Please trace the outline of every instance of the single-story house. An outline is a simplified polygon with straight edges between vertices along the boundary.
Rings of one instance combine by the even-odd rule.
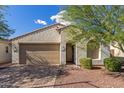
[[[0,54],[4,54],[2,55],[0,55],[0,59],[2,56],[2,59],[7,58],[8,60],[9,58],[12,63],[25,64],[63,64],[71,64],[80,65],[80,61],[79,63],[80,58],[82,58],[91,57],[94,65],[103,65],[103,60],[108,57],[110,53],[108,49],[108,46],[100,45],[99,45],[100,47],[99,48],[92,51],[89,49],[88,48],[88,43],[90,42],[87,42],[87,47],[83,48],[79,47],[82,45],[80,44],[72,45],[68,42],[66,33],[61,29],[65,27],[66,26],[56,23],[58,24],[55,24],[42,28],[36,30],[21,36],[19,36],[10,40],[9,43],[5,41],[3,41],[7,43],[1,43],[0,48],[2,47],[3,48],[4,46],[4,49],[0,50]],[[7,51],[7,47],[5,46],[9,46],[9,49],[10,47],[12,51],[10,53],[8,58]],[[115,54],[112,55],[116,55],[116,52]],[[113,50],[112,52],[114,53]],[[2,62],[1,59],[0,61]],[[3,53],[4,52],[6,53]]]

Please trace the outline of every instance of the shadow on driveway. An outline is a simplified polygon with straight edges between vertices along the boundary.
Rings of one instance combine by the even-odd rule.
[[[17,65],[19,66],[14,66],[4,67],[6,68],[2,67],[0,70],[0,87],[3,88],[12,87],[10,88],[15,87],[20,87],[21,84],[27,83],[29,82],[30,83],[37,79],[38,80],[40,80],[39,84],[40,82],[40,84],[44,84],[51,81],[55,76],[59,74],[60,75],[68,75],[69,73],[59,66],[51,65],[34,66],[30,65]]]

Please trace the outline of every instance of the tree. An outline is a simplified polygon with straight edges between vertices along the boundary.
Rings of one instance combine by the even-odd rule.
[[[82,42],[87,41],[92,39],[98,43],[105,44],[110,44],[111,42],[111,45],[119,49],[124,53],[124,46],[123,48],[124,42],[124,6],[69,6],[65,8],[66,12],[64,12],[63,17],[64,20],[71,22],[71,25],[65,30],[68,32],[70,41],[74,43],[81,42],[79,43],[84,43]],[[116,43],[117,45],[114,44]]]
[[[10,29],[9,25],[8,25],[6,20],[5,19],[5,14],[6,10],[4,10],[8,7],[6,6],[4,6],[0,5],[0,39],[4,39],[8,37],[15,32],[14,31],[13,29]]]

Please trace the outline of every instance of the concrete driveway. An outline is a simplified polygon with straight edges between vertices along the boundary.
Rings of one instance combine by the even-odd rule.
[[[43,66],[36,66],[20,65],[10,65],[8,66],[4,66],[0,67],[0,88],[7,88],[11,87],[12,89],[12,87],[16,88],[19,87],[23,88],[23,87],[27,88],[38,87],[44,87],[49,85],[53,85],[52,86],[48,86],[50,87],[54,87],[53,86],[55,82],[56,76],[58,74],[59,66],[47,66],[49,65]]]

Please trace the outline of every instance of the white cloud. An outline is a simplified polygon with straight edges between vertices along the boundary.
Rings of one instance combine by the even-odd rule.
[[[38,20],[34,20],[34,23],[38,24],[47,25],[47,22],[40,19],[36,19]]]
[[[51,16],[50,18],[53,22],[55,20],[56,23],[59,23],[65,25],[70,25],[70,22],[66,21],[61,18],[63,18],[62,14],[66,12],[64,9],[63,11],[61,11],[55,15]]]

